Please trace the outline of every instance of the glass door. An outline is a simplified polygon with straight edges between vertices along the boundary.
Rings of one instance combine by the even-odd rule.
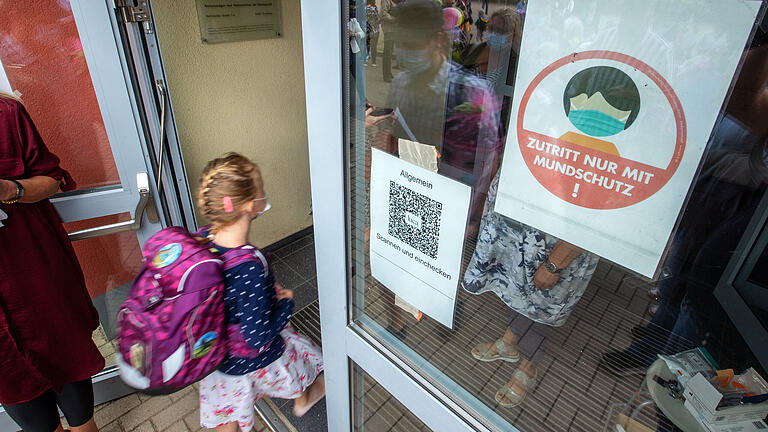
[[[0,2],[0,90],[15,94],[21,98],[50,150],[61,159],[61,166],[70,172],[78,185],[76,190],[55,195],[52,200],[64,223],[84,272],[88,290],[100,315],[101,325],[92,336],[106,360],[106,368],[94,378],[97,404],[130,392],[117,376],[114,345],[116,313],[142,263],[141,247],[146,239],[165,225],[162,221],[179,223],[172,213],[177,212],[176,193],[165,193],[165,201],[158,200],[158,185],[153,171],[157,158],[145,129],[147,124],[156,125],[157,119],[147,114],[137,101],[125,52],[117,29],[120,24],[106,2],[57,0],[48,2]],[[9,422],[0,415],[0,430]]]
[[[707,350],[713,367],[743,372],[751,368],[766,377],[765,284],[765,194],[768,187],[768,103],[768,29],[764,1],[738,0],[725,10],[714,1],[694,6],[661,2],[586,0],[580,2],[493,0],[485,2],[414,0],[352,0],[320,5],[302,1],[306,97],[320,305],[330,430],[399,430],[402,419],[416,418],[431,430],[523,431],[688,430],[696,418],[654,379],[669,372],[660,357],[692,349]],[[370,378],[403,405],[399,410],[369,387]]]
[[[365,188],[348,189],[349,181],[345,174],[351,157],[340,144],[346,142],[345,134],[363,126],[362,117],[345,121],[343,106],[364,104],[361,93],[343,91],[343,82],[355,89],[366,89],[365,79],[362,75],[352,84],[343,53],[350,45],[337,43],[351,37],[352,27],[348,28],[345,16],[348,12],[343,2],[321,2],[302,0],[301,4],[304,68],[313,210],[319,296],[329,431],[425,430],[454,431],[487,430],[462,407],[442,395],[439,388],[421,376],[413,366],[397,359],[384,344],[361,335],[351,323],[352,309],[346,301],[351,293],[350,280],[371,276],[365,269],[353,268],[352,260],[364,260],[365,239],[361,235],[352,239],[353,251],[348,250],[348,222],[362,227],[365,221],[349,211],[349,198],[357,193],[365,194]],[[366,163],[358,163],[351,169],[360,179],[368,172]],[[390,400],[366,385],[366,381],[379,383],[381,392],[395,397]],[[382,401],[386,401],[387,408],[379,409]],[[351,64],[359,70],[360,65]]]

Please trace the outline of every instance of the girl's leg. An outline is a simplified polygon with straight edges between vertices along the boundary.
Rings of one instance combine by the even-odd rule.
[[[294,400],[294,405],[293,412],[295,416],[300,417],[307,413],[311,408],[325,396],[324,373],[321,373],[316,379],[314,383],[309,386],[299,397]]]
[[[239,428],[238,423],[236,422],[231,422],[221,426],[217,426],[216,429],[217,432],[237,432]]]

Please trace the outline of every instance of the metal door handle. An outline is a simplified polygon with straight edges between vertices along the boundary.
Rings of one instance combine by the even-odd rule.
[[[165,128],[166,106],[166,94],[164,85],[162,81],[158,80],[156,84],[161,109],[160,114],[160,139],[159,154],[157,157],[158,164],[157,183],[157,189],[158,197],[162,197],[161,193],[163,168],[165,149],[164,142],[165,144]]]
[[[133,219],[126,221],[72,232],[68,234],[70,241],[76,241],[130,231],[136,231],[141,228],[143,215],[152,197],[149,188],[149,182],[147,173],[139,173],[137,176],[137,183],[139,195],[139,200],[136,207]]]

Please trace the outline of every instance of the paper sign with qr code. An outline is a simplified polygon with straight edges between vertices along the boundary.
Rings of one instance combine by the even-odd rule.
[[[471,187],[373,148],[370,193],[370,259],[372,276],[394,293],[427,315],[448,327],[452,328],[457,289],[461,278],[460,271],[463,242],[470,202]]]

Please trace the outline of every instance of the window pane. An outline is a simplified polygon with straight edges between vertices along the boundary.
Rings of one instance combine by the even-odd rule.
[[[354,390],[354,400],[353,415],[355,420],[353,427],[355,431],[364,432],[384,432],[395,431],[410,432],[423,431],[427,432],[432,431],[395,398],[356,364],[353,364],[352,370]]]
[[[510,1],[467,2],[415,0],[358,2],[349,2],[347,64],[350,255],[353,261],[352,320],[493,430],[593,431],[624,422],[649,394],[645,375],[658,356],[704,346],[722,368],[763,370],[768,359],[756,359],[713,292],[731,260],[740,257],[737,246],[764,195],[768,174],[766,151],[768,101],[768,24],[751,32],[760,2],[739,2],[746,12],[738,21],[703,13],[685,25],[691,26],[687,38],[675,38],[670,16],[677,12],[660,2],[645,3],[639,15],[634,2],[537,3]],[[564,162],[599,157],[593,176],[576,183],[555,165],[543,177],[524,160],[527,141],[515,122],[534,111],[540,138],[549,133],[552,140],[531,144],[569,172]],[[643,185],[668,171],[678,176],[658,188],[668,201],[655,210],[646,203],[662,196],[653,192],[633,203],[623,203],[616,181],[636,176]],[[640,409],[634,421],[653,430],[687,429],[685,423],[651,406]],[[536,68],[557,77],[557,67],[565,68],[555,92],[531,90],[526,111],[519,107]],[[626,57],[601,53],[621,42],[637,48],[633,53],[653,64],[662,78]],[[686,130],[676,104],[669,90],[682,96]],[[684,149],[674,145],[682,130],[688,142]],[[607,189],[611,180],[614,194],[595,192],[594,185]],[[508,216],[512,210],[527,217],[526,223]],[[565,49],[579,60],[555,55]],[[503,177],[521,179],[518,187]],[[671,146],[654,151],[662,140]],[[559,238],[543,228],[560,230]],[[699,108],[690,104],[698,93]],[[583,196],[600,198],[585,203]]]
[[[77,183],[80,190],[116,184],[120,181],[84,54],[69,0],[54,1],[0,2],[0,67],[4,70],[12,89],[20,92],[25,105],[49,149],[62,160],[61,166],[70,172]]]

